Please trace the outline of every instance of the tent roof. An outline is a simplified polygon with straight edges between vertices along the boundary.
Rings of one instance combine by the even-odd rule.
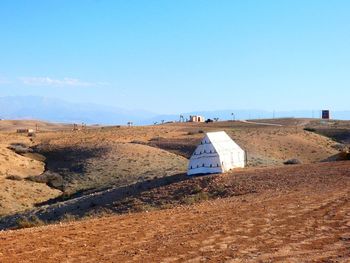
[[[241,147],[232,140],[231,137],[228,136],[226,132],[222,131],[218,131],[220,132],[208,132],[206,135],[206,136],[209,140],[215,149],[219,154],[228,151],[232,151],[233,149],[243,151]]]
[[[221,173],[233,168],[238,167],[244,167],[245,157],[245,151],[234,142],[223,130],[219,132],[208,132],[197,147],[190,159],[188,171],[188,175],[203,173]]]

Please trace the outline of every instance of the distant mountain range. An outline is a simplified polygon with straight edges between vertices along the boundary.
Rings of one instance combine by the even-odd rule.
[[[30,96],[17,96],[13,97],[0,97],[0,119],[36,119],[54,122],[73,123],[102,124],[125,124],[130,121],[137,123],[147,119],[154,118],[156,114],[141,110],[125,110],[120,108],[87,103],[73,103],[64,101],[59,99]]]
[[[34,96],[14,96],[12,97],[0,97],[0,119],[36,119],[54,122],[73,123],[102,124],[110,125],[117,124],[123,125],[130,121],[137,125],[145,125],[170,121],[178,121],[182,114],[186,120],[190,115],[201,115],[207,118],[218,118],[222,120],[241,119],[239,120],[291,117],[320,118],[320,110],[279,111],[249,110],[231,110],[201,111],[168,115],[162,115],[142,110],[127,110],[116,107],[106,106],[88,103],[73,103],[64,101],[59,99],[38,97]],[[350,111],[331,111],[332,118],[337,119],[350,119]]]

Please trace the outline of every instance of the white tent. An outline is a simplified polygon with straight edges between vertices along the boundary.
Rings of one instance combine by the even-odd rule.
[[[246,158],[245,151],[230,138],[224,131],[218,132],[211,132],[207,133],[198,146],[191,157],[190,159],[187,175],[201,174],[218,173],[223,173],[231,169],[236,168],[241,168],[245,166],[245,162]]]

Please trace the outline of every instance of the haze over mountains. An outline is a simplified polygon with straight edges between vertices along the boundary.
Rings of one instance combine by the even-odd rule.
[[[175,121],[179,120],[179,115],[182,114],[186,118],[190,115],[197,114],[205,116],[207,118],[218,118],[221,120],[238,119],[242,120],[247,119],[294,117],[316,118],[320,117],[320,110],[314,110],[274,111],[276,112],[261,110],[242,110],[234,109],[228,110],[200,111],[165,115],[154,113],[144,110],[126,110],[118,107],[114,107],[89,103],[74,103],[54,98],[50,98],[31,96],[13,96],[9,97],[0,97],[0,119],[35,119],[56,122],[76,123],[99,124],[125,124],[130,121],[137,125],[144,125],[156,123],[160,123],[163,121]],[[339,119],[350,119],[350,111],[331,111],[332,118]]]
[[[106,106],[89,103],[73,103],[58,99],[32,96],[17,96],[13,97],[0,97],[0,118],[5,119],[36,119],[56,122],[79,123],[83,122],[89,124],[124,124],[129,121],[137,122],[154,117],[157,115],[146,111],[138,110],[130,111],[115,107]]]

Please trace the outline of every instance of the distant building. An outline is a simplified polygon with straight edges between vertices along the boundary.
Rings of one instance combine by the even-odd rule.
[[[17,130],[16,132],[21,134],[25,133],[29,136],[31,137],[35,135],[35,133],[34,129],[17,129]]]
[[[17,131],[15,132],[20,133],[28,133],[30,129],[17,129]]]
[[[330,111],[328,110],[322,110],[322,119],[330,119]]]
[[[27,135],[30,137],[31,137],[35,136],[35,132],[34,129],[28,129],[28,131]]]
[[[205,122],[205,118],[202,116],[194,115],[192,116],[191,114],[189,121],[192,122]]]

